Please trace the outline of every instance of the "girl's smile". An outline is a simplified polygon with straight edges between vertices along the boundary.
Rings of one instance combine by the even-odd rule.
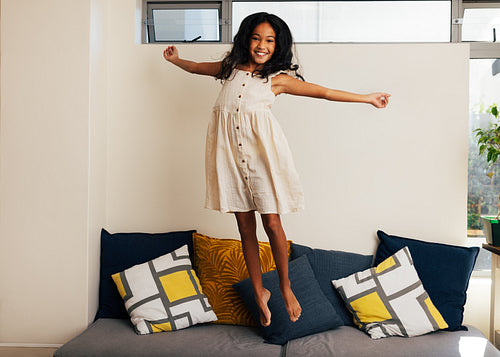
[[[266,22],[263,22],[256,26],[250,38],[249,51],[250,56],[249,61],[249,65],[252,67],[257,67],[269,61],[274,53],[275,49],[275,39],[276,35],[275,32],[270,24]]]

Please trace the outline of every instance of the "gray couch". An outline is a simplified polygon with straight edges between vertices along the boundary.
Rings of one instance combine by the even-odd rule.
[[[448,313],[447,323],[454,321],[453,332],[442,330],[413,338],[391,337],[373,340],[369,335],[353,326],[353,318],[332,286],[331,281],[365,269],[372,265],[372,257],[346,252],[318,250],[292,243],[290,276],[297,293],[304,293],[300,298],[303,308],[303,317],[300,326],[310,332],[288,337],[284,345],[266,343],[260,329],[238,325],[200,324],[176,331],[141,335],[136,334],[125,310],[123,302],[111,278],[112,274],[170,252],[186,244],[191,248],[193,231],[162,233],[158,234],[128,233],[110,234],[103,229],[101,237],[101,275],[99,297],[99,306],[95,322],[79,335],[65,344],[55,352],[54,357],[91,357],[164,356],[271,357],[334,356],[373,357],[402,356],[471,357],[500,356],[500,352],[475,328],[468,325],[468,331],[461,330],[463,307],[468,281],[477,253],[476,249],[447,246],[385,235],[381,232],[381,242],[377,251],[377,256],[387,250],[389,242],[413,246],[416,259],[431,259],[429,264],[422,265],[421,270],[431,282],[440,281],[429,285],[435,294],[436,301],[444,295],[441,289],[443,284],[445,300],[441,310]],[[319,320],[317,316],[329,316],[326,312],[328,306],[333,306],[337,314],[331,318],[341,319],[339,324],[331,325],[320,330],[311,330],[309,325]],[[308,288],[299,288],[307,281],[317,283],[325,295],[323,300],[310,300],[316,302],[309,311],[307,295],[323,295]],[[304,254],[311,270],[309,277],[304,277],[304,267],[298,264]],[[449,283],[457,274],[462,277],[458,287]],[[279,310],[275,307],[272,321],[279,321]],[[281,330],[289,333],[283,321],[279,325]],[[448,293],[450,289],[455,292],[452,300]],[[446,259],[437,259],[435,255],[450,257]],[[293,272],[298,266],[301,275]],[[289,320],[285,310],[284,322]],[[324,300],[327,306],[316,303]],[[449,313],[449,306],[456,308]],[[425,267],[433,268],[426,273]],[[438,275],[432,269],[437,269]]]
[[[55,352],[54,357],[88,357],[92,356],[111,357],[143,356],[196,357],[221,356],[242,357],[296,357],[309,356],[320,357],[324,356],[381,357],[394,356],[417,357],[463,357],[467,356],[482,357],[500,356],[500,352],[476,328],[468,326],[469,331],[439,331],[413,338],[393,337],[373,340],[365,333],[353,327],[346,326],[293,340],[282,346],[265,343],[257,328],[227,325],[205,324],[174,332],[159,333],[145,336],[137,335],[129,321],[120,319],[99,319],[81,334],[64,345]]]

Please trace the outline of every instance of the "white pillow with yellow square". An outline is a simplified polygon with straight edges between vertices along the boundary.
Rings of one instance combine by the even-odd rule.
[[[347,307],[353,315],[354,322],[374,339],[391,336],[400,336],[411,337],[449,327],[432,302],[422,284],[414,267],[409,249],[405,247],[375,267],[351,275],[345,278],[331,281],[343,299]]]
[[[122,272],[111,275],[121,296],[124,300],[125,306],[137,333],[144,334],[165,331],[173,331],[185,328],[200,323],[215,321],[217,318],[203,292],[197,276],[191,265],[187,244],[175,251],[145,263],[134,266]]]

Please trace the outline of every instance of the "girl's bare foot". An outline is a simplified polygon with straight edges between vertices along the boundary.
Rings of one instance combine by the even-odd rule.
[[[281,292],[285,305],[287,311],[292,322],[296,322],[299,318],[302,310],[300,305],[293,292],[290,287],[290,286],[287,287],[281,290]]]
[[[260,318],[260,322],[262,326],[266,327],[270,325],[271,323],[271,313],[269,309],[267,304],[270,298],[271,294],[268,289],[264,289],[261,295],[259,296],[255,296],[256,303],[259,310]]]

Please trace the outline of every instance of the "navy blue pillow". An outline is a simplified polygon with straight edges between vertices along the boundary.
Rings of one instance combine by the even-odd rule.
[[[348,310],[339,294],[332,284],[332,280],[340,279],[348,276],[354,273],[368,269],[372,266],[373,256],[332,250],[313,249],[309,247],[297,244],[292,244],[291,249],[291,258],[292,260],[305,254],[309,261],[315,276],[324,294],[333,306],[345,325],[354,326],[353,316]]]
[[[242,298],[253,317],[257,322],[267,342],[274,344],[284,344],[289,340],[335,328],[342,325],[342,321],[337,315],[334,309],[322,292],[315,277],[307,257],[301,257],[289,263],[289,276],[293,292],[301,305],[302,311],[300,318],[295,323],[291,321],[285,307],[279,288],[279,278],[276,270],[263,274],[263,286],[271,292],[271,297],[268,303],[271,314],[271,325],[264,328],[260,323],[259,311],[255,302],[252,284],[248,278],[233,285]]]
[[[479,247],[463,247],[423,241],[389,235],[379,230],[377,234],[380,241],[376,253],[374,265],[378,264],[407,245],[412,256],[415,268],[425,289],[433,302],[449,326],[447,330],[466,330],[466,327],[462,326],[464,306],[466,301],[466,293],[470,277],[479,251]]]
[[[141,264],[173,251],[187,244],[191,260],[193,260],[194,255],[193,250],[192,235],[196,230],[165,233],[121,233],[111,234],[102,228],[101,235],[100,279],[99,290],[99,305],[95,320],[99,318],[117,318],[128,319],[129,317],[124,306],[123,302],[113,281],[111,275],[124,270],[138,264]]]

